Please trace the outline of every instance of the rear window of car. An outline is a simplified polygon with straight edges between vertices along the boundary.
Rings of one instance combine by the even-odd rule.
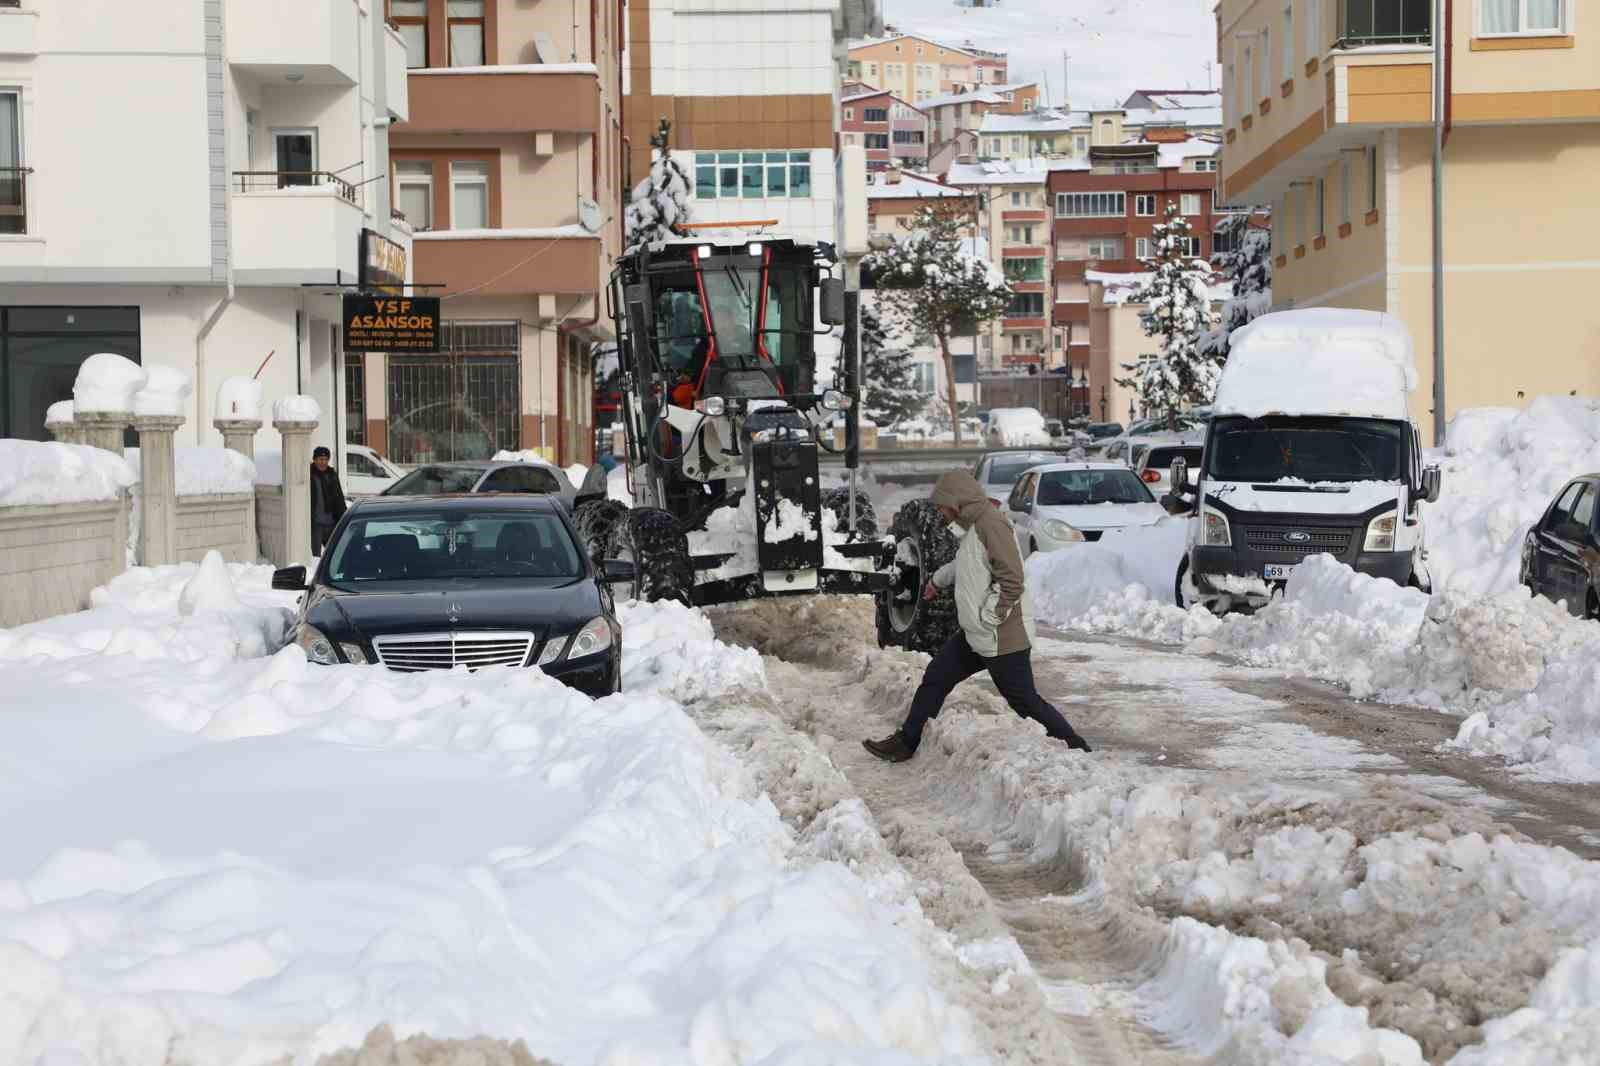
[[[400,479],[386,491],[385,495],[410,495],[421,496],[471,492],[483,472],[481,468],[429,465],[419,467]]]
[[[1057,457],[1047,454],[1026,454],[994,459],[990,461],[985,479],[989,485],[1012,485],[1025,472],[1033,467],[1054,461]]]
[[[1182,457],[1192,469],[1198,469],[1203,455],[1203,447],[1195,447],[1156,447],[1150,449],[1148,459],[1144,464],[1147,469],[1165,470],[1169,468],[1173,460]]]

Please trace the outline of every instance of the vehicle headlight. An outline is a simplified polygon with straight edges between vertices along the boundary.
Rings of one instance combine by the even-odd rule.
[[[1042,524],[1043,531],[1053,540],[1065,542],[1080,542],[1085,540],[1083,533],[1065,522],[1053,519],[1047,519]]]
[[[599,653],[608,650],[612,644],[612,630],[608,620],[602,616],[590,620],[581,628],[573,639],[567,655],[567,659],[575,659]]]
[[[821,397],[821,406],[825,409],[831,411],[845,411],[851,406],[851,397],[839,390],[830,388],[824,391]]]
[[[726,413],[726,402],[724,397],[714,396],[700,400],[699,407],[702,413],[710,417],[720,417]]]
[[[535,665],[542,667],[555,663],[561,658],[570,640],[566,634],[552,636],[548,639],[537,660]]]
[[[1202,527],[1200,541],[1202,546],[1223,547],[1231,547],[1231,533],[1229,523],[1225,516],[1209,508],[1203,508],[1200,519]]]
[[[295,630],[295,641],[304,651],[309,662],[326,665],[337,665],[340,661],[333,642],[321,631],[315,627],[302,622]]]
[[[360,645],[351,643],[340,643],[339,648],[348,663],[363,665],[368,663],[368,659]]]
[[[1398,516],[1392,512],[1373,519],[1367,527],[1363,551],[1370,552],[1389,552],[1395,550],[1395,538]]]

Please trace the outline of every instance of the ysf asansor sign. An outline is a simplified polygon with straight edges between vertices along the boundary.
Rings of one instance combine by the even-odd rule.
[[[343,297],[343,351],[348,352],[437,352],[439,348],[439,323],[440,301],[439,297],[397,297],[346,293]]]

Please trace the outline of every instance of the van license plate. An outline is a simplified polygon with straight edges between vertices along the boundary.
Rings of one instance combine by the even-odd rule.
[[[1265,564],[1263,570],[1263,580],[1287,580],[1290,576],[1294,569],[1294,565],[1284,564]]]

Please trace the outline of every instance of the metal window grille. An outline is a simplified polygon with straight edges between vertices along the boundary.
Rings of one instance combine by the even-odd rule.
[[[364,358],[359,354],[346,354],[344,358],[345,384],[346,443],[362,445],[366,443]]]
[[[490,458],[498,451],[518,448],[520,441],[520,322],[441,322],[441,352],[436,355],[393,354],[389,360],[389,450],[394,461],[404,464]]]

